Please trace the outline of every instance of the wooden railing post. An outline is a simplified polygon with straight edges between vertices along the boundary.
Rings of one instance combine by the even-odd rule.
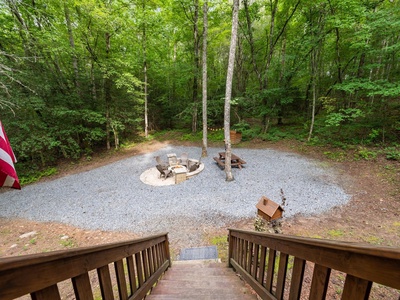
[[[231,235],[231,233],[229,229],[228,240],[228,267],[232,269],[231,258],[233,258],[234,244],[235,240],[234,239]]]
[[[172,265],[170,253],[169,242],[168,235],[166,235],[165,238],[165,243],[164,250],[166,254],[166,259],[167,259],[169,263],[169,267],[173,266]]]

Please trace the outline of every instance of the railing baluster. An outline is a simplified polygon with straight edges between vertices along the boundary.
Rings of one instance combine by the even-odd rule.
[[[144,272],[141,255],[143,253],[139,252],[135,254],[135,258],[137,271],[138,277],[138,286],[139,288],[142,287],[145,279],[144,276]]]
[[[313,300],[320,300],[325,299],[328,286],[331,269],[317,264],[315,264],[314,269],[311,287],[310,294],[310,299]]]
[[[72,277],[72,282],[76,299],[79,300],[93,300],[93,295],[89,276],[88,272],[80,275],[73,278]]]
[[[106,265],[97,269],[97,271],[99,279],[100,288],[102,296],[102,299],[107,300],[113,300],[114,298],[112,287],[110,272],[109,267],[110,266]]]
[[[154,275],[155,270],[153,258],[153,248],[151,247],[149,248],[148,249],[148,255],[149,269],[150,273],[149,274],[149,278],[153,273]]]
[[[253,256],[253,243],[249,242],[248,245],[247,254],[246,271],[251,274],[252,264]]]
[[[255,243],[253,247],[254,251],[253,259],[252,263],[253,267],[252,272],[252,277],[257,280],[258,269],[259,263],[259,245]]]
[[[290,288],[289,300],[296,300],[300,299],[301,292],[304,275],[305,266],[306,262],[304,259],[302,259],[295,257],[294,262],[291,281]]]
[[[239,262],[240,252],[240,239],[236,237],[235,236],[236,251],[234,251],[235,253],[235,259],[238,263]]]
[[[288,260],[289,257],[288,254],[284,253],[281,252],[280,254],[278,272],[277,284],[276,293],[276,298],[279,300],[279,299],[283,299],[284,290],[286,279]]]
[[[118,289],[120,300],[126,300],[128,299],[127,288],[126,280],[125,276],[125,272],[123,262],[122,260],[119,260],[114,263],[116,276]]]
[[[239,259],[240,244],[240,240],[236,237],[234,237],[234,241],[235,249],[233,252],[234,260],[238,262],[239,261],[238,257]]]
[[[142,252],[142,257],[144,270],[144,274],[145,282],[150,276],[149,264],[148,255],[148,249],[144,249]]]
[[[127,263],[129,278],[130,287],[131,295],[132,295],[136,292],[137,288],[137,279],[135,271],[134,261],[133,256],[129,256],[128,258],[127,256]]]
[[[247,266],[248,247],[248,242],[249,241],[245,240],[243,242],[243,249],[242,258],[242,262],[241,264],[244,269],[248,269],[246,268]]]
[[[56,284],[30,294],[32,295],[31,296],[32,300],[46,300],[50,299],[59,300],[61,299],[57,285]]]
[[[275,263],[276,255],[276,251],[273,249],[269,249],[268,256],[268,262],[266,278],[265,285],[267,291],[272,292],[272,288],[274,273]]]
[[[261,246],[260,262],[259,267],[258,277],[258,281],[261,285],[265,286],[264,282],[265,268],[266,263],[267,249],[265,246]]]
[[[343,294],[342,295],[342,299],[345,300],[349,299],[350,300],[361,300],[368,299],[371,289],[372,286],[372,282],[350,275],[347,275],[346,277]]]
[[[159,267],[158,261],[157,246],[158,245],[156,245],[152,247],[153,249],[153,262],[154,272],[156,272],[156,271]]]
[[[157,264],[158,268],[160,267],[162,263],[161,256],[161,249],[159,244],[156,245],[157,257]]]
[[[164,257],[163,245],[161,242],[159,245],[158,243],[159,260],[159,264],[162,265],[165,260]]]
[[[165,241],[163,242],[165,254],[167,259],[169,260],[169,266],[171,266],[171,257],[170,253],[169,244],[168,236],[166,234],[165,237]]]
[[[243,239],[239,239],[239,250],[238,254],[239,254],[237,261],[240,266],[243,266],[242,262],[243,260],[242,261],[243,251],[243,246],[244,242]]]

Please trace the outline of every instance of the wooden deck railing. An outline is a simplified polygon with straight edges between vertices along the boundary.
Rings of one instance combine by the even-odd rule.
[[[96,270],[98,280],[95,284],[99,287],[103,299],[114,299],[114,289],[111,278],[115,276],[119,299],[143,299],[171,263],[170,258],[168,237],[166,233],[145,238],[130,241],[76,249],[0,259],[0,300],[12,299],[29,294],[33,300],[49,299],[56,300],[61,298],[57,283],[71,279],[74,294],[71,298],[80,300],[93,299],[92,279],[89,275],[89,271]],[[114,265],[114,271],[110,272],[110,265]]]
[[[369,299],[372,282],[396,289],[400,289],[400,250],[387,247],[377,247],[350,243],[263,233],[229,229],[229,265],[239,273],[245,281],[249,283],[262,299],[291,299],[300,299],[305,276],[306,263],[314,266],[310,273],[311,280],[307,280],[307,293],[309,299],[325,299],[332,269],[345,273],[342,277],[345,281],[341,295],[341,299]]]

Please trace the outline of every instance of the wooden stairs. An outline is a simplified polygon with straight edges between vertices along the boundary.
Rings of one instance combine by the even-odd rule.
[[[146,300],[171,299],[200,299],[205,300],[209,299],[230,300],[240,299],[243,300],[257,299],[256,294],[249,289],[241,278],[231,269],[216,260],[190,260],[188,261],[176,261],[172,262],[172,266],[165,273],[162,278],[153,289],[150,294],[145,298]]]

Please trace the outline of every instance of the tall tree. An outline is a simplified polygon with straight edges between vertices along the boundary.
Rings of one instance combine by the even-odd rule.
[[[192,124],[192,131],[193,133],[197,132],[198,120],[198,98],[199,76],[199,66],[200,68],[199,61],[200,63],[199,54],[200,42],[198,29],[199,11],[199,0],[193,0],[194,7],[193,16],[193,36],[194,58],[193,91],[193,95],[192,97],[193,101]]]
[[[311,118],[310,128],[308,136],[308,141],[310,141],[312,137],[315,122],[316,104],[317,100],[319,97],[319,92],[318,85],[319,87],[320,70],[319,66],[320,66],[321,53],[325,32],[324,34],[325,24],[325,3],[312,5],[310,9],[309,16],[309,22],[311,45],[312,49],[310,55],[310,78],[312,93]]]
[[[225,102],[224,107],[224,133],[226,154],[225,165],[226,181],[233,181],[234,179],[232,172],[231,161],[231,156],[232,152],[231,150],[230,127],[230,112],[232,93],[233,76],[235,60],[236,47],[237,43],[239,6],[239,0],[234,0],[233,2],[232,23],[231,38],[229,54],[228,66],[226,80]]]
[[[207,141],[208,137],[207,135],[208,131],[207,108],[207,47],[208,25],[208,4],[207,0],[204,0],[203,7],[203,50],[202,75],[202,120],[203,126],[202,149],[202,157],[207,157],[207,147],[208,142]]]
[[[148,135],[148,83],[147,62],[147,36],[146,31],[147,27],[146,12],[146,0],[142,0],[143,19],[142,30],[142,42],[143,60],[144,88],[144,128],[145,136],[147,139]]]

